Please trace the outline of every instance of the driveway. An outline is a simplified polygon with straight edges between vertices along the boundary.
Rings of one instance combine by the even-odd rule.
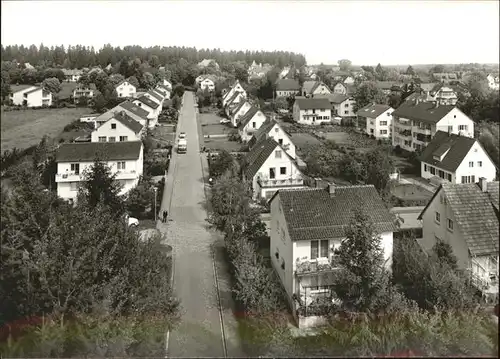
[[[162,211],[167,208],[169,213],[169,220],[167,224],[159,224],[159,229],[166,234],[165,242],[173,247],[174,267],[174,290],[181,303],[181,322],[168,336],[167,353],[168,357],[211,357],[242,356],[240,349],[235,322],[231,315],[230,304],[226,300],[230,294],[224,285],[228,275],[224,270],[221,274],[221,291],[219,291],[212,251],[212,244],[219,242],[219,235],[208,229],[206,220],[207,214],[205,207],[204,178],[199,148],[199,135],[193,96],[192,92],[185,92],[177,129],[177,133],[185,131],[188,144],[187,154],[178,154],[173,150],[170,167],[161,207]],[[219,308],[222,301],[223,309]]]

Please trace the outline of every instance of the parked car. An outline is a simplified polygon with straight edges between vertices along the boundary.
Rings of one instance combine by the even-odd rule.
[[[179,139],[185,139],[186,137],[186,133],[184,132],[180,132],[179,135]]]
[[[228,119],[221,119],[220,122],[222,124],[226,124],[232,122]]]
[[[128,224],[128,227],[134,227],[132,228],[138,227],[139,223],[139,220],[137,218],[131,217],[127,214],[126,213],[125,218]]]

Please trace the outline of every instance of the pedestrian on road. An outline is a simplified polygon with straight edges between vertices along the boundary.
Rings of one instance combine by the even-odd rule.
[[[163,223],[166,223],[168,214],[167,210],[166,209],[163,213]]]

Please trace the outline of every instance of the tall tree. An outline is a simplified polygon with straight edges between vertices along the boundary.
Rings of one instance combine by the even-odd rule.
[[[373,102],[382,104],[386,102],[386,97],[378,87],[377,87],[375,82],[367,81],[358,86],[353,96],[356,102],[354,106],[354,111],[357,112],[361,108]]]
[[[42,87],[53,94],[54,95],[58,94],[62,89],[62,87],[60,82],[57,78],[53,77],[52,78],[48,78],[43,81],[42,83]]]
[[[412,66],[410,65],[409,65],[405,73],[408,75],[414,76],[416,74]]]
[[[338,63],[339,66],[341,71],[349,71],[350,67],[351,67],[352,63],[350,60],[346,59],[341,59],[343,60],[339,60]]]

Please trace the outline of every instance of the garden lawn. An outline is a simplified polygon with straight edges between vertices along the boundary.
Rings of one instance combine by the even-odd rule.
[[[416,201],[425,200],[430,200],[433,195],[434,194],[421,187],[413,184],[399,184],[391,188],[391,193],[398,198],[402,200],[418,200]]]
[[[175,140],[175,135],[176,126],[164,125],[160,125],[162,126],[155,127],[152,132],[154,145],[156,149],[156,143],[160,143],[162,147],[163,146],[169,144],[174,144]]]
[[[1,126],[1,148],[2,152],[15,147],[19,149],[23,149],[38,144],[45,134],[53,138],[60,134],[65,126],[82,116],[91,112],[89,108],[64,108],[60,109],[49,109],[9,111],[7,112],[1,111],[0,122]]]
[[[302,149],[303,149],[309,146],[316,145],[322,143],[316,138],[308,133],[293,133],[291,137],[291,141],[292,141],[294,145]]]
[[[214,151],[218,151],[225,150],[229,152],[238,152],[242,146],[240,143],[234,141],[230,141],[226,138],[205,138],[202,146],[204,146],[209,149]]]
[[[63,82],[61,85],[61,90],[57,95],[58,98],[62,100],[69,100],[72,95],[73,95],[73,91],[78,85],[77,83],[71,82]]]
[[[219,124],[221,119],[217,114],[211,113],[200,113],[198,116],[201,126],[202,132],[204,136],[209,135],[218,135],[227,134],[233,129],[228,125]]]

